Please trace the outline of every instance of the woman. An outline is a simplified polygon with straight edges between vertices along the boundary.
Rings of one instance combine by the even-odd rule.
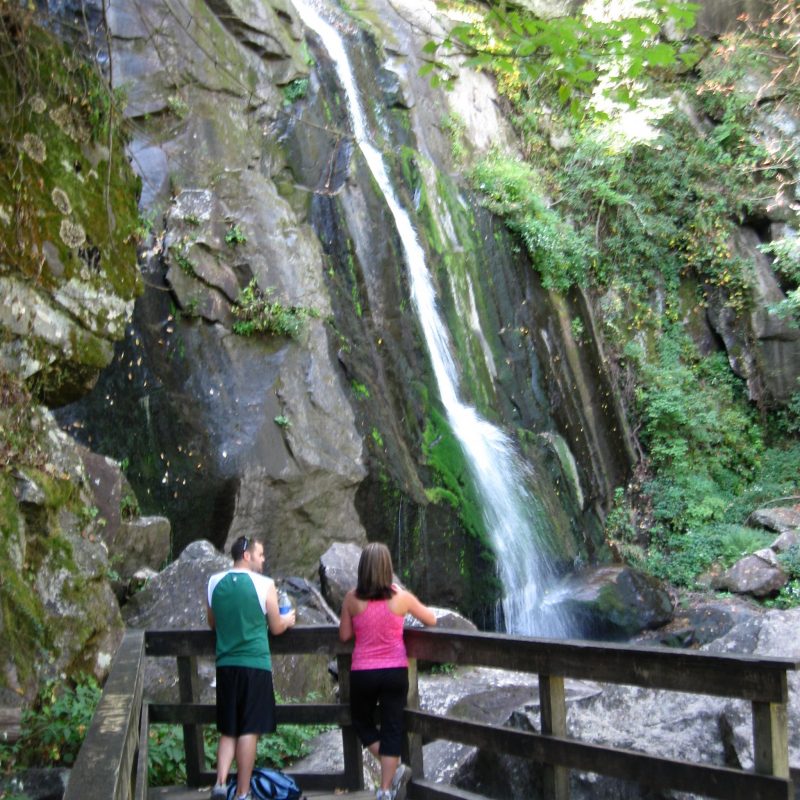
[[[354,727],[364,746],[381,761],[381,786],[376,795],[376,800],[395,800],[408,770],[400,761],[403,732],[403,713],[408,691],[408,661],[403,638],[404,615],[410,614],[426,625],[436,625],[435,613],[419,601],[416,596],[392,583],[393,567],[388,547],[380,543],[370,543],[363,549],[359,563],[357,587],[344,597],[338,634],[344,643],[355,636],[351,670],[351,714]],[[374,723],[376,705],[380,711],[380,729]]]

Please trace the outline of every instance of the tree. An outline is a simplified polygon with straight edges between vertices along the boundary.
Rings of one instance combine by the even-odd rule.
[[[679,65],[689,69],[697,60],[697,54],[677,38],[692,28],[698,6],[692,3],[660,0],[641,0],[635,3],[630,16],[598,18],[585,14],[542,19],[524,10],[507,8],[506,3],[492,0],[486,13],[475,15],[472,21],[455,26],[444,40],[429,42],[424,49],[431,59],[422,69],[422,74],[431,74],[434,83],[450,84],[458,77],[451,62],[443,57],[453,53],[465,56],[464,66],[491,70],[500,75],[513,76],[524,85],[544,82],[555,82],[559,99],[578,117],[586,112],[589,96],[598,91],[613,101],[635,105],[638,85],[648,70],[673,68]],[[662,33],[666,25],[675,33],[667,40]]]

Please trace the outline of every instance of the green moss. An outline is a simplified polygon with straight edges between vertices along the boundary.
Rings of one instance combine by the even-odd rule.
[[[130,300],[142,290],[136,260],[137,197],[140,185],[125,156],[119,97],[111,94],[96,71],[38,25],[27,11],[4,9],[0,38],[0,122],[5,133],[0,144],[0,158],[7,168],[0,175],[0,208],[6,224],[0,224],[0,258],[34,282],[50,285],[75,277]],[[48,251],[60,261],[43,258]]]
[[[487,537],[481,509],[462,449],[444,416],[438,411],[432,408],[423,436],[423,451],[426,462],[432,469],[439,485],[426,493],[431,501],[444,500],[457,509],[461,520],[469,534],[490,547]]]
[[[22,530],[23,522],[13,490],[14,480],[8,473],[0,472],[0,617],[3,623],[0,627],[0,650],[12,655],[20,684],[24,686],[30,682],[34,673],[34,666],[48,647],[50,639],[45,622],[45,611],[37,594],[26,577],[26,570],[20,570],[18,560],[22,554]],[[7,685],[8,676],[0,674],[0,685]]]

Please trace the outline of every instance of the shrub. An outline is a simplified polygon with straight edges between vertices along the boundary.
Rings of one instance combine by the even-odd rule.
[[[101,695],[101,689],[93,676],[81,675],[72,683],[50,681],[41,689],[33,706],[23,714],[21,725],[21,738],[13,745],[0,744],[0,759],[7,767],[34,767],[71,766],[75,760]]]
[[[307,319],[320,316],[315,309],[296,306],[286,306],[277,301],[271,301],[272,289],[261,290],[254,278],[240,293],[231,310],[236,320],[233,324],[233,331],[242,336],[251,336],[257,334],[268,334],[296,338],[301,332]]]

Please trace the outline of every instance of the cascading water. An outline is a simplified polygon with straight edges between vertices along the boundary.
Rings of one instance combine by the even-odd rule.
[[[502,604],[507,630],[512,633],[546,636],[567,636],[569,625],[558,605],[546,603],[546,592],[555,581],[554,570],[541,545],[540,531],[543,526],[537,501],[528,489],[528,468],[516,451],[509,437],[459,399],[459,382],[447,331],[438,310],[435,291],[425,258],[409,216],[397,199],[381,154],[370,142],[363,107],[352,69],[340,34],[305,0],[292,0],[304,24],[317,34],[333,62],[347,100],[355,140],[392,213],[402,244],[409,275],[413,304],[423,331],[443,404],[453,431],[462,446],[481,501],[486,528],[496,556],[504,593]]]

